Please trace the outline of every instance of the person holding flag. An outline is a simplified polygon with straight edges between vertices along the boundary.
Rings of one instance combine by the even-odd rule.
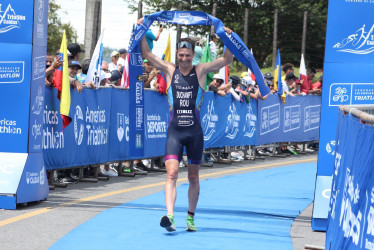
[[[178,41],[177,46],[177,59],[178,65],[162,60],[152,53],[144,37],[140,43],[141,50],[143,58],[147,58],[154,66],[166,74],[167,90],[170,106],[170,115],[166,147],[165,163],[167,171],[167,178],[165,188],[165,201],[167,210],[167,214],[161,218],[160,225],[168,231],[175,231],[176,229],[174,218],[174,209],[176,198],[176,182],[178,178],[179,162],[181,161],[184,147],[186,147],[187,156],[189,161],[188,168],[189,189],[188,193],[189,203],[187,217],[187,231],[197,231],[194,221],[194,215],[198,200],[200,191],[199,180],[199,167],[201,162],[203,150],[203,133],[200,121],[200,113],[199,111],[205,86],[206,76],[209,72],[214,72],[225,66],[233,61],[233,54],[227,49],[223,57],[208,63],[202,63],[196,66],[192,66],[192,60],[195,54],[194,50],[195,46],[195,42],[189,38],[183,38]],[[232,34],[231,30],[225,27],[224,30],[227,34]],[[144,18],[138,20],[138,25],[142,24]]]

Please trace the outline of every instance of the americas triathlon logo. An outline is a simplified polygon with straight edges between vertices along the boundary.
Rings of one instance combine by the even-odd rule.
[[[374,50],[374,24],[370,27],[366,27],[366,23],[365,25],[364,23],[362,27],[357,29],[354,33],[349,35],[339,42],[334,45],[333,48],[337,49],[337,51],[355,54],[368,54],[373,52]]]
[[[84,122],[83,113],[81,108],[78,104],[76,107],[76,111],[74,117],[74,134],[77,145],[81,145],[81,144],[83,140],[84,126]]]
[[[16,28],[20,29],[21,27],[21,22],[25,21],[26,20],[26,16],[22,15],[17,15],[15,11],[11,6],[9,3],[4,12],[3,10],[4,6],[0,3],[0,33],[5,33],[11,30]]]

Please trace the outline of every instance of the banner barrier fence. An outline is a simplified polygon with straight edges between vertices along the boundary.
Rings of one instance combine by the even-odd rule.
[[[335,165],[333,176],[329,206],[326,239],[326,249],[374,249],[374,181],[373,177],[374,155],[372,154],[374,143],[374,115],[366,114],[367,122],[371,120],[371,126],[361,119],[352,114],[355,112],[347,113],[344,107],[339,111],[338,118],[338,125],[337,127]],[[374,107],[372,104],[370,113],[374,114]],[[330,189],[326,189],[327,196],[329,196]]]
[[[129,91],[115,88],[85,89],[80,95],[75,91],[71,91],[71,111],[72,122],[62,133],[62,122],[59,112],[60,101],[56,98],[57,92],[54,88],[45,87],[45,104],[43,116],[44,126],[41,134],[45,165],[47,170],[51,170],[125,160],[143,159],[163,156],[164,154],[169,116],[169,107],[167,97],[153,91],[145,91],[145,107],[144,120],[145,128],[144,155],[140,157],[135,157],[129,154],[129,138],[131,132],[129,128]],[[225,97],[218,96],[206,91],[201,109],[201,123],[204,133],[204,148],[213,148],[231,146],[257,145],[278,142],[301,142],[319,140],[319,121],[321,96],[298,96],[287,99],[287,105],[281,104],[278,95],[272,95],[263,101],[252,100],[249,104],[236,101],[229,95]],[[278,126],[273,131],[275,119]],[[261,114],[261,120],[258,119],[258,109]],[[258,124],[262,125],[258,134]],[[262,133],[270,126],[267,133]]]

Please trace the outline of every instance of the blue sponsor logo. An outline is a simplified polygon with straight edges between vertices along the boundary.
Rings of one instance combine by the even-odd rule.
[[[350,105],[361,105],[372,104],[374,100],[374,83],[335,83],[330,86],[329,106]]]
[[[42,57],[38,57],[34,58],[33,73],[33,80],[38,80],[36,79],[44,78],[45,76],[45,65],[46,57],[44,56],[40,56]]]
[[[366,24],[363,24],[363,26],[359,28],[351,34],[346,37],[339,42],[334,45],[333,48],[340,52],[343,52],[355,54],[368,54],[373,52],[374,50],[374,23],[372,26],[366,27]]]
[[[314,106],[309,106],[304,108],[304,132],[314,129],[318,129],[319,128],[320,120],[320,109],[321,109],[320,105],[316,105]]]
[[[301,119],[300,116],[300,105],[295,105],[297,106],[293,106],[285,107],[284,110],[284,132],[288,132],[300,128]]]
[[[280,127],[280,104],[275,104],[261,109],[261,122],[260,135],[265,134],[277,129]]]
[[[24,79],[24,62],[22,61],[0,61],[0,83],[21,83]]]
[[[15,11],[12,7],[10,2],[4,11],[1,9],[4,8],[3,4],[0,4],[0,33],[5,33],[11,30],[16,28],[20,29],[21,27],[21,22],[22,22],[26,20],[26,16],[22,15],[17,15]]]

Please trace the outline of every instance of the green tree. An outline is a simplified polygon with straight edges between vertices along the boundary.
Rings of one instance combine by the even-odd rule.
[[[47,52],[53,54],[60,48],[62,37],[64,30],[66,31],[67,44],[77,41],[77,32],[70,23],[63,23],[58,15],[58,13],[61,8],[58,4],[55,3],[55,0],[49,0],[48,24]]]
[[[300,0],[296,1],[282,0],[191,0],[184,1],[176,0],[143,0],[143,14],[147,14],[163,10],[176,10],[179,2],[182,2],[182,10],[188,11],[193,10],[202,11],[209,14],[212,13],[213,4],[217,2],[217,8],[216,17],[220,19],[225,25],[235,31],[239,36],[243,37],[244,25],[245,8],[249,8],[248,43],[248,47],[253,49],[254,55],[260,67],[270,67],[271,61],[275,9],[279,10],[278,23],[278,42],[277,46],[280,50],[282,55],[282,62],[288,62],[298,65],[300,61],[301,51],[301,43],[304,11],[308,11],[307,39],[306,46],[306,62],[309,66],[322,67],[323,63],[325,41],[328,0]],[[210,31],[210,27],[198,26],[184,26],[183,31],[188,34],[195,34],[203,36]],[[136,0],[125,0],[132,12],[137,11],[138,4]]]

